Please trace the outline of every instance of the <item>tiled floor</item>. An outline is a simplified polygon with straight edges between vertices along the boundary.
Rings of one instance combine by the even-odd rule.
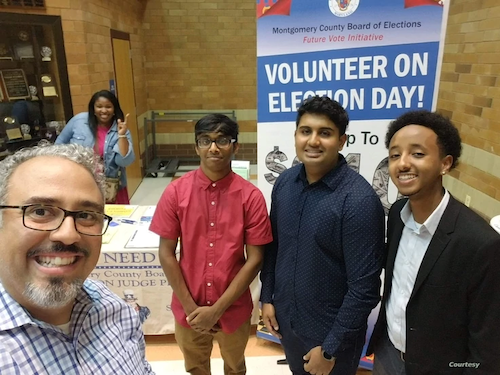
[[[247,370],[247,375],[290,375],[290,371],[286,365],[278,365],[276,360],[285,358],[280,345],[257,337],[252,335],[246,348]],[[163,374],[174,375],[186,375],[181,353],[172,335],[164,335],[162,336],[146,336],[146,355],[157,375]],[[156,205],[168,183],[190,170],[195,169],[199,166],[193,165],[189,166],[181,166],[173,177],[148,177],[144,179],[139,187],[131,198],[131,204],[144,205]],[[223,365],[217,344],[215,344],[212,355],[212,375],[223,375]],[[257,170],[256,165],[252,165],[250,171],[250,181],[257,185]],[[372,371],[364,370],[359,370],[357,375],[369,375]]]
[[[290,375],[291,373],[287,365],[277,364],[277,361],[285,358],[283,350],[279,344],[259,338],[254,335],[251,335],[245,351],[247,366],[247,375]],[[150,336],[146,337],[146,355],[157,375],[165,374],[172,375],[185,375],[184,366],[181,353],[172,335],[164,336]],[[211,367],[213,375],[223,375],[223,364],[218,346],[215,342],[212,354]],[[357,375],[370,375],[371,371],[358,368]]]
[[[276,360],[282,357],[271,356],[271,357],[246,357],[247,375],[290,375],[291,373],[287,365],[277,365]],[[152,363],[153,370],[158,374],[187,374],[184,370],[184,364],[182,360],[177,361],[169,361]],[[223,369],[223,361],[219,358],[211,359],[211,369],[213,375],[220,375],[224,374]]]

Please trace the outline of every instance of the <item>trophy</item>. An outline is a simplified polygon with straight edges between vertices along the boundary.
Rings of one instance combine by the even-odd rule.
[[[19,40],[23,41],[24,42],[28,41],[30,37],[30,35],[27,30],[22,30],[18,32],[18,36]]]
[[[0,60],[13,60],[12,53],[10,47],[7,43],[2,43],[4,42],[0,43]]]
[[[46,46],[42,46],[40,52],[42,56],[42,61],[51,61],[51,59],[52,51],[50,47]]]
[[[31,130],[30,126],[27,124],[21,124],[20,127],[23,139],[27,140],[32,138],[30,134],[30,130]]]
[[[30,59],[34,58],[33,47],[32,43],[30,41],[30,36],[29,32],[25,30],[22,30],[17,33],[18,41],[15,43],[14,48],[17,59],[21,60],[24,59]]]
[[[43,94],[44,97],[57,97],[58,95],[56,90],[55,83],[51,75],[49,74],[43,74],[41,77],[42,86]]]
[[[51,129],[52,130],[57,134],[59,134],[61,129],[61,122],[57,121],[51,121],[47,123],[47,127]]]
[[[31,96],[31,100],[36,101],[34,100],[39,100],[38,96],[37,95],[37,87],[33,85],[29,85],[28,88]]]

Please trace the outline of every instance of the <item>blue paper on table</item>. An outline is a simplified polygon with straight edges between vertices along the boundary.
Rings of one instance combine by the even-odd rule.
[[[149,206],[143,214],[140,219],[140,222],[143,223],[150,223],[152,220],[152,218],[156,208],[156,206]]]

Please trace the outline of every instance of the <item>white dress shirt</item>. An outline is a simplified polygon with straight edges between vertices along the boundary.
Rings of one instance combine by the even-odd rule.
[[[386,308],[387,328],[389,337],[393,345],[401,352],[405,352],[406,346],[406,307],[412,292],[419,269],[425,254],[450,199],[450,194],[445,189],[445,193],[440,203],[423,224],[415,222],[410,206],[409,200],[405,205],[401,211],[400,215],[404,225],[395,260],[393,272],[391,293],[387,302]]]

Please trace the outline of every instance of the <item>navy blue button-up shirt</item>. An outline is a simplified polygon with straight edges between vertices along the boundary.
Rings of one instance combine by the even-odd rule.
[[[261,273],[262,287],[261,302],[273,303],[277,311],[286,311],[292,327],[297,334],[321,343],[326,352],[335,356],[339,352],[348,348],[366,327],[368,316],[380,299],[380,275],[384,250],[385,222],[384,212],[379,198],[365,179],[348,166],[343,156],[339,155],[338,165],[316,183],[308,184],[304,166],[300,164],[283,172],[277,180],[272,192],[271,217],[274,241],[266,248],[263,268]]]

